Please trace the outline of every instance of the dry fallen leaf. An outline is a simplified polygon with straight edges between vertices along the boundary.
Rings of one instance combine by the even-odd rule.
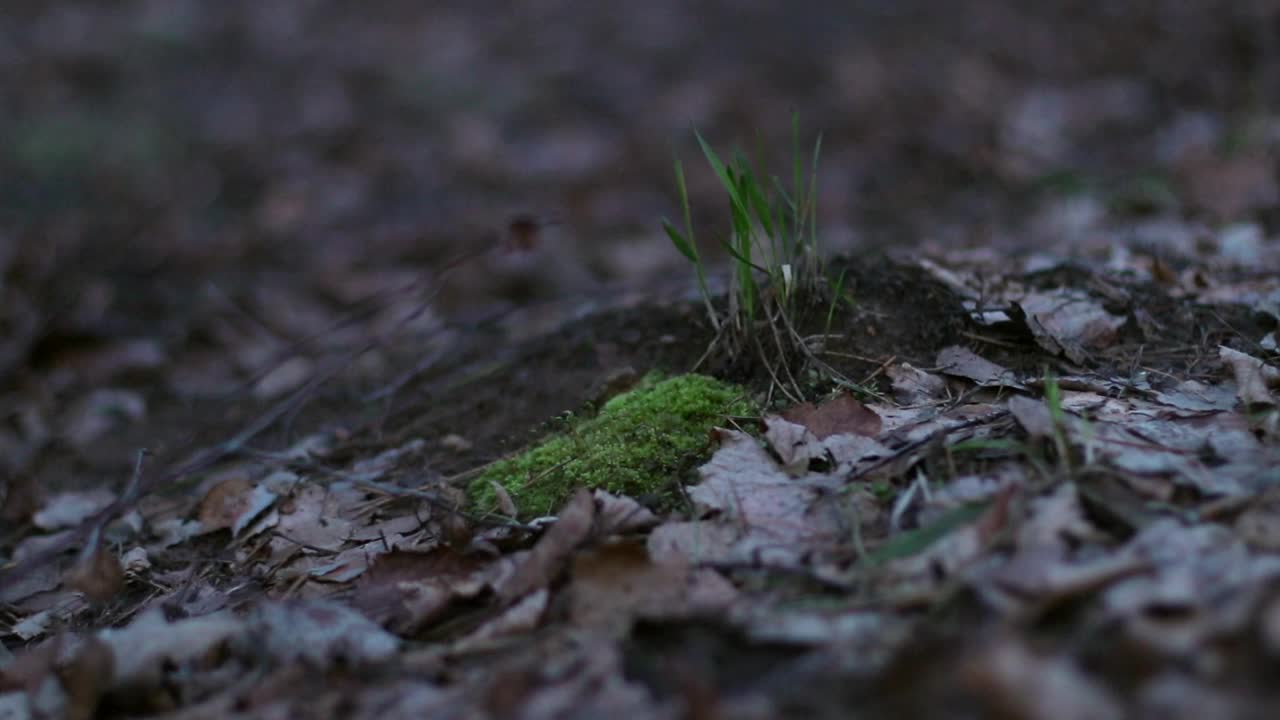
[[[635,500],[626,496],[616,496],[598,488],[592,495],[597,505],[596,534],[601,537],[634,532],[650,528],[658,523],[658,518],[647,508],[641,505]]]
[[[1020,389],[1024,387],[1012,371],[984,359],[967,349],[959,346],[951,346],[939,351],[936,361],[939,371],[945,374],[968,379],[983,387],[1007,387]]]
[[[280,664],[302,659],[316,669],[325,669],[340,664],[356,667],[384,662],[394,656],[400,646],[400,641],[358,612],[344,605],[329,601],[310,600],[297,602],[269,602],[258,605],[247,622],[256,647]]]
[[[529,631],[538,626],[547,608],[550,593],[545,587],[526,595],[466,636],[454,643],[452,650],[456,652],[465,652],[480,648],[496,639]]]
[[[222,529],[232,529],[233,536],[237,536],[274,504],[277,498],[275,494],[260,485],[253,483],[243,476],[234,476],[212,487],[200,503],[196,514],[204,533]]]
[[[443,615],[453,603],[473,598],[488,589],[493,574],[490,563],[472,555],[464,555],[446,545],[426,552],[393,552],[379,556],[357,582],[352,604],[365,615],[398,634],[411,635],[421,631]]]
[[[575,549],[590,536],[595,516],[595,505],[590,492],[580,488],[561,511],[556,522],[542,537],[516,567],[515,572],[499,581],[494,588],[498,595],[504,602],[510,602],[524,595],[549,584],[560,571]]]
[[[1101,348],[1114,339],[1120,327],[1124,325],[1126,317],[1108,314],[1100,304],[1081,292],[1065,289],[1051,292],[1029,293],[1017,302],[1025,315],[1026,323],[1039,345],[1050,352],[1063,354],[1074,363],[1085,363],[1088,358],[1087,350]]]
[[[1238,389],[1238,396],[1247,408],[1276,405],[1276,401],[1269,388],[1280,387],[1280,371],[1258,359],[1224,346],[1219,346],[1219,358],[1232,369]]]
[[[946,382],[942,377],[916,368],[906,362],[889,365],[885,372],[891,380],[895,399],[902,405],[915,405],[933,402],[942,399],[946,393]]]
[[[844,392],[816,407],[811,403],[803,403],[792,407],[782,413],[782,417],[791,422],[803,426],[815,435],[818,440],[823,440],[835,434],[854,434],[874,437],[881,432],[881,419],[875,412],[846,392]]]
[[[106,543],[100,542],[96,532],[88,545],[92,550],[82,554],[76,563],[66,572],[65,581],[68,587],[83,592],[93,603],[102,603],[114,598],[124,588],[124,572],[119,559]]]
[[[646,544],[620,541],[575,556],[571,574],[572,582],[569,588],[570,618],[575,624],[611,634],[625,632],[636,619],[678,618],[695,613],[723,610],[737,595],[732,585],[713,570],[696,570],[682,562],[654,563]]]

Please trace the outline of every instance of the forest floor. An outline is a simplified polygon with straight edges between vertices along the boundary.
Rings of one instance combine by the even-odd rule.
[[[1280,12],[1271,2],[1113,3],[985,0],[942,12],[939,3],[665,3],[603,7],[541,2],[493,13],[466,3],[379,2],[356,13],[337,2],[22,2],[0,20],[0,561],[0,717],[892,718],[1270,717],[1280,665],[1280,204],[1280,54],[1272,37]],[[686,264],[659,226],[679,214],[670,161],[682,157],[714,289],[725,286],[725,198],[698,161],[692,131],[789,168],[791,111],[824,136],[816,205],[833,295],[795,312],[793,344],[763,333],[759,350],[725,355]],[[614,459],[588,440],[591,423],[654,388],[646,375],[696,372],[727,382],[735,398],[675,443],[651,493],[574,487]],[[503,463],[556,436],[582,450],[527,484],[567,483],[555,506],[524,506],[519,489],[485,485]]]

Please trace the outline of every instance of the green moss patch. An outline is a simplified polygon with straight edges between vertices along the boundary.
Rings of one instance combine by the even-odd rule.
[[[635,496],[665,491],[690,464],[704,460],[709,447],[708,431],[731,415],[751,415],[758,412],[743,389],[708,377],[691,374],[663,380],[651,375],[636,389],[611,399],[594,417],[568,420],[568,429],[518,456],[496,463],[470,484],[469,494],[480,511],[494,511],[497,500],[492,483],[503,485],[525,518],[555,512],[579,486]]]

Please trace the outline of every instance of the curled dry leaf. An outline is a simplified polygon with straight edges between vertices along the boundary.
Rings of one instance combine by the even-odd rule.
[[[617,496],[603,490],[598,489],[593,492],[592,496],[596,503],[596,534],[601,537],[634,532],[652,527],[658,523],[658,518],[647,508],[628,496]]]
[[[946,381],[939,376],[916,368],[906,362],[890,365],[885,371],[891,381],[895,399],[902,405],[914,405],[934,402],[944,397],[946,392]]]
[[[1224,346],[1219,346],[1219,357],[1232,371],[1238,388],[1237,394],[1246,407],[1273,406],[1277,403],[1269,389],[1280,387],[1280,371],[1251,356]]]
[[[1013,372],[1001,366],[980,357],[968,349],[958,346],[950,346],[939,351],[936,361],[939,371],[945,374],[970,380],[983,387],[1007,387],[1020,389],[1024,387]]]
[[[591,535],[595,514],[595,504],[589,491],[579,489],[558,516],[557,521],[539,540],[528,554],[518,565],[513,573],[496,583],[495,590],[504,602],[510,602],[551,582],[559,572],[574,550]]]
[[[1039,345],[1050,352],[1062,354],[1074,363],[1085,363],[1088,358],[1087,350],[1100,348],[1114,339],[1119,328],[1124,325],[1126,318],[1107,313],[1100,304],[1078,291],[1062,289],[1048,293],[1031,293],[1023,297],[1018,304],[1025,316],[1026,323]]]
[[[667,523],[654,530],[649,541],[653,559],[662,563],[682,556],[687,562],[769,562],[789,564],[815,551],[827,550],[838,545],[848,534],[847,518],[832,492],[843,484],[843,477],[814,474],[799,478],[790,477],[753,437],[736,431],[720,430],[721,447],[698,472],[703,481],[688,492],[701,514],[712,516],[708,520],[684,523]]]
[[[764,420],[766,427],[766,439],[777,455],[786,473],[795,477],[807,474],[815,461],[830,464],[829,475],[841,475],[847,473],[860,461],[891,455],[891,451],[873,438],[858,434],[846,433],[833,434],[820,438],[803,426],[776,416],[767,416]]]
[[[355,607],[375,621],[399,634],[412,635],[427,627],[446,612],[453,603],[473,598],[487,589],[494,574],[490,564],[473,555],[461,554],[447,545],[424,552],[391,552],[376,558],[369,569],[357,581],[353,603]]]
[[[528,631],[538,626],[546,610],[550,594],[547,588],[542,588],[525,596],[497,616],[489,620],[469,634],[455,643],[452,649],[456,652],[464,652],[478,648],[498,638]]]
[[[199,504],[197,515],[204,533],[222,529],[230,529],[236,536],[274,504],[277,498],[275,494],[260,485],[255,484],[242,476],[235,476],[215,485],[205,496]]]

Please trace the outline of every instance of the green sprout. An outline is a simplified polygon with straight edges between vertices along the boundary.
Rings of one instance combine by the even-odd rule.
[[[693,231],[687,186],[681,161],[675,160],[677,189],[684,216],[684,231],[665,219],[662,226],[676,249],[693,265],[710,321],[717,332],[732,329],[731,340],[741,342],[751,335],[762,316],[774,323],[780,315],[791,319],[801,298],[823,292],[823,271],[816,226],[817,167],[821,151],[821,134],[814,143],[806,179],[804,157],[800,150],[798,116],[792,115],[793,152],[792,185],[789,191],[776,176],[766,176],[738,151],[726,164],[700,133],[695,133],[703,155],[728,196],[732,229],[729,238],[721,242],[731,261],[729,308],[723,315],[715,310],[706,280],[707,273]]]

